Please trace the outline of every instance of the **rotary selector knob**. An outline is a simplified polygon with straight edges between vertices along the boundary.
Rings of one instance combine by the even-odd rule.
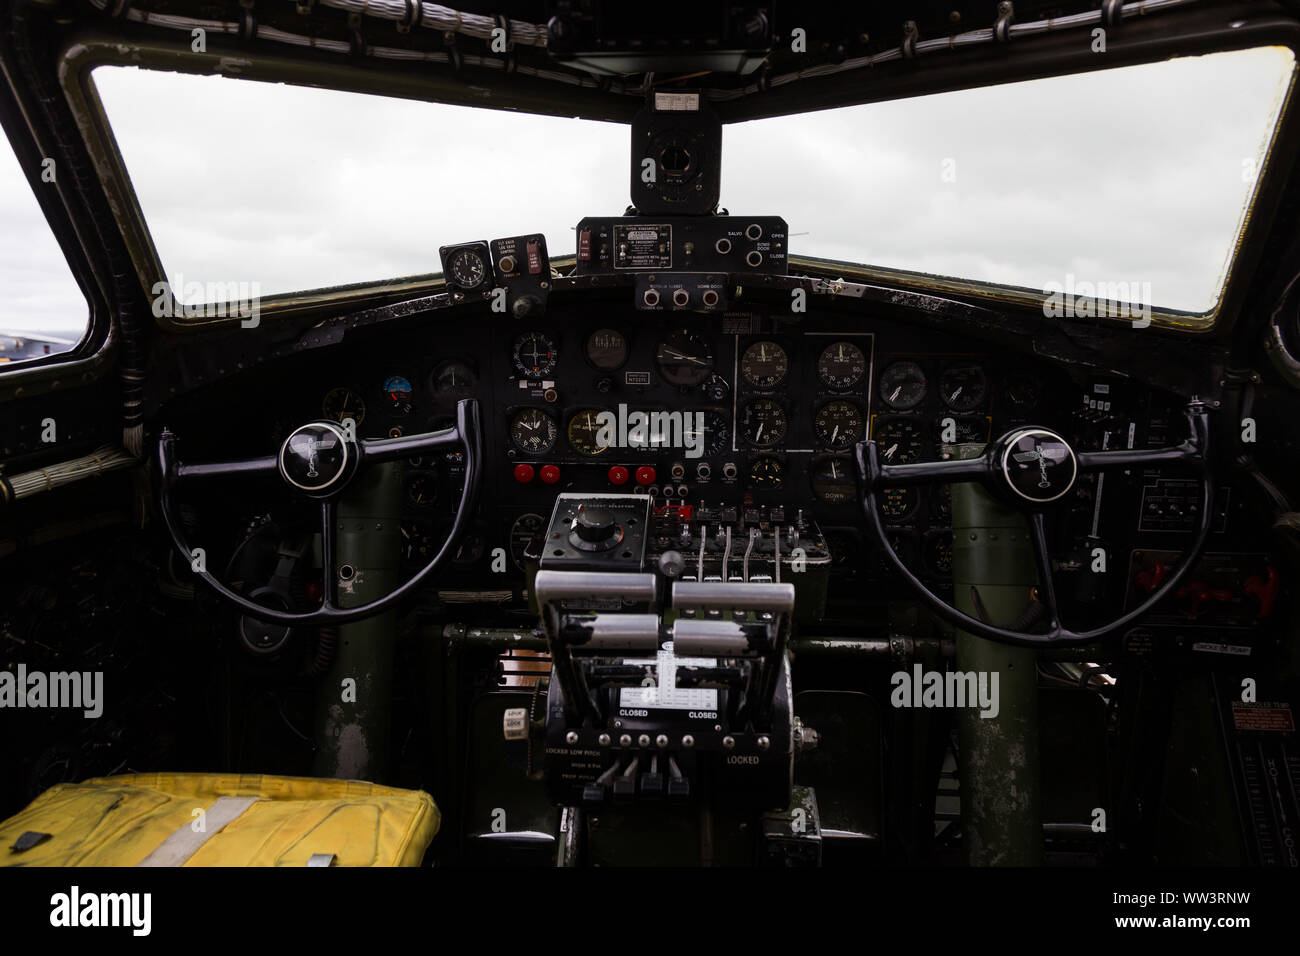
[[[576,515],[570,535],[570,540],[574,547],[586,551],[606,550],[617,545],[623,539],[623,531],[616,521],[614,514],[607,509],[583,507]]]

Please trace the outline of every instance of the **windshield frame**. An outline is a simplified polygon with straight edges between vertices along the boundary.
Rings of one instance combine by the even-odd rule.
[[[67,44],[60,57],[59,77],[121,229],[146,298],[166,275],[90,73],[102,64],[280,82],[427,101],[628,123],[640,105],[635,97],[614,98],[595,89],[573,88],[565,101],[543,95],[511,92],[509,103],[498,94],[423,71],[370,72],[351,64],[314,63],[287,56],[252,54],[236,60],[220,52],[194,53],[186,43],[152,38],[131,44],[93,31]],[[1167,58],[1265,46],[1288,46],[1294,59],[1290,82],[1215,309],[1205,316],[1151,308],[1151,325],[1188,333],[1227,334],[1236,318],[1269,233],[1290,165],[1300,151],[1300,134],[1294,114],[1296,81],[1300,71],[1300,31],[1292,20],[1252,21],[1236,32],[1166,38],[1162,44],[1144,42],[1086,70],[1062,68],[1062,63],[1011,72],[1006,62],[995,65],[996,75],[958,87],[949,82],[933,88],[912,83],[908,91],[888,96],[888,84],[876,84],[870,95],[852,94],[848,83],[834,99],[803,103],[804,112],[928,94],[946,89],[997,85],[1052,75],[1086,72]],[[369,308],[440,293],[446,289],[439,272],[267,296],[260,301],[260,316],[272,320],[339,310]],[[969,298],[1019,311],[1043,314],[1044,292],[805,256],[794,258],[827,276],[899,286],[931,294]],[[160,317],[155,320],[169,330],[186,331],[238,322],[238,316],[199,316],[180,318]],[[793,112],[718,103],[725,124]],[[1110,327],[1131,326],[1127,319],[1077,319]],[[593,210],[575,210],[575,217],[592,214]]]

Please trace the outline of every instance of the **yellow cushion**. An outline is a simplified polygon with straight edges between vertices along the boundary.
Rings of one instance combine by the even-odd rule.
[[[0,823],[0,864],[47,866],[137,866],[174,833],[191,845],[206,837],[182,866],[304,866],[316,854],[334,855],[334,866],[417,866],[440,825],[440,814],[430,794],[358,781],[256,775],[160,773],[115,776],[53,786],[17,815]],[[217,832],[195,832],[194,827],[205,816],[221,797],[257,797],[256,801]],[[10,848],[28,831],[51,834],[49,838],[20,853]]]

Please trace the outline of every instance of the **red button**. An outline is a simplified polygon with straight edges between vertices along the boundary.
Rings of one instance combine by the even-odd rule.
[[[608,472],[608,479],[610,483],[617,485],[625,484],[629,478],[629,472],[624,466],[611,466]]]
[[[514,477],[517,482],[522,483],[529,483],[535,478],[535,469],[531,464],[521,463],[514,466]]]
[[[540,477],[543,483],[554,484],[560,479],[560,468],[554,465],[543,465],[540,470]]]
[[[642,466],[637,469],[635,475],[637,483],[641,485],[649,485],[655,482],[657,475],[656,471],[653,467],[647,466]]]

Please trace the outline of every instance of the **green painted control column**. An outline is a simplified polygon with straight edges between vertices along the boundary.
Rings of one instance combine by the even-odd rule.
[[[390,744],[391,701],[394,665],[396,611],[388,611],[374,617],[340,626],[336,659],[318,688],[315,775],[326,777],[382,781],[387,773]],[[341,607],[355,607],[383,597],[400,585],[400,520],[403,475],[401,463],[384,463],[363,469],[353,487],[339,502],[336,519],[338,602]]]
[[[987,673],[990,686],[997,675],[997,716],[982,716],[979,707],[958,710],[959,764],[964,840],[969,864],[979,866],[1006,865],[1032,866],[1042,863],[1036,651],[1003,644],[957,632],[955,667],[962,672]],[[975,588],[990,623],[1005,626],[1020,618],[1030,604],[1030,589],[1037,579],[1027,521],[1021,512],[1000,502],[977,483],[966,482],[952,485],[953,566],[954,606],[969,616],[981,618],[971,588]],[[958,458],[974,458],[983,452],[983,445],[953,445]]]

